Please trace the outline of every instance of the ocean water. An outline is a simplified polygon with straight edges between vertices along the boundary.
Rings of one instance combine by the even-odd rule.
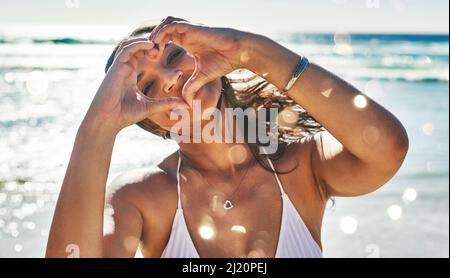
[[[330,205],[324,218],[322,238],[325,257],[449,257],[449,41],[447,35],[327,34],[278,34],[277,40],[346,79],[380,103],[398,117],[407,129],[410,141],[409,153],[399,173],[379,190],[369,195],[355,198],[336,198],[334,206]],[[105,37],[101,39],[89,37],[65,37],[56,33],[49,37],[0,31],[0,257],[43,257],[54,206],[69,158],[77,129],[103,76],[104,64],[117,38]],[[176,143],[164,141],[133,126],[120,133],[115,146],[111,165],[110,178],[123,171],[150,165],[176,149]]]

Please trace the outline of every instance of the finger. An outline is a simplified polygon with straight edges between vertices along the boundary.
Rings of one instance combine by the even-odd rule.
[[[195,62],[196,66],[194,72],[188,80],[187,80],[182,89],[182,96],[189,105],[191,108],[192,106],[193,100],[195,96],[195,95],[202,86],[211,81],[209,77],[204,74],[201,69],[201,67],[200,58],[196,55],[194,55]]]
[[[118,61],[122,63],[127,63],[130,58],[138,52],[141,51],[147,51],[152,49],[154,45],[153,43],[147,40],[145,41],[132,43],[123,48],[117,56],[115,61]]]
[[[164,26],[156,35],[155,39],[155,44],[157,44],[159,49],[157,53],[161,56],[170,40],[179,46],[184,47],[184,41],[182,38],[190,28],[190,23],[186,22],[175,21],[171,23]]]
[[[136,38],[125,40],[120,43],[115,55],[115,57],[117,57],[121,50],[125,47],[133,43],[138,42],[143,42],[148,41],[148,39],[144,37],[138,37],[140,38]]]
[[[157,59],[159,54],[159,50],[155,47],[153,48],[145,53],[148,58],[151,58],[149,59],[153,60]]]
[[[167,40],[166,36],[173,33],[177,33],[182,34],[188,31],[189,29],[192,25],[185,21],[175,21],[166,25],[159,30],[155,36],[153,41],[158,44],[162,43],[163,40],[167,41]]]
[[[147,116],[151,116],[151,115],[163,112],[170,111],[174,109],[189,109],[189,106],[187,104],[182,98],[178,97],[166,97],[168,98],[158,99],[153,99],[147,98],[148,102],[147,109]]]
[[[159,32],[159,30],[167,24],[168,24],[174,21],[187,21],[183,19],[170,16],[169,16],[162,20],[162,21],[151,33],[148,39],[152,41],[157,33]]]
[[[151,33],[149,37],[149,40],[153,41],[153,39],[156,34],[163,26],[169,22],[170,22],[171,18],[170,16],[165,18],[161,21],[161,23],[157,25]]]

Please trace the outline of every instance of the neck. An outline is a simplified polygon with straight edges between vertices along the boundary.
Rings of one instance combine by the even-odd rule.
[[[248,165],[253,160],[253,156],[247,144],[239,144],[235,143],[231,144],[221,143],[201,143],[197,144],[186,144],[180,145],[180,149],[183,163],[187,163],[188,166],[196,169],[202,171],[215,172],[219,172],[226,175],[229,174],[233,174]]]
[[[189,166],[197,170],[202,171],[215,172],[221,175],[231,175],[248,165],[254,159],[249,146],[245,143],[202,143],[179,143],[180,149],[182,156],[183,162]],[[234,132],[239,132],[235,119],[229,119],[227,124],[224,114],[226,106],[225,101],[222,101],[220,108],[221,114],[222,125],[223,129],[227,126],[231,128]],[[225,138],[222,138],[222,142],[225,142]]]

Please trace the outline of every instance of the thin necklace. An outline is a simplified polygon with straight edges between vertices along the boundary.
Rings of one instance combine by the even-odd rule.
[[[245,178],[251,165],[255,162],[253,160],[252,163],[249,163],[246,169],[244,174],[241,179],[237,187],[236,188],[226,199],[223,205],[223,208],[226,210],[230,210],[235,207],[232,201],[232,197],[233,197],[240,187],[240,186]],[[211,184],[208,181],[199,170],[196,171],[201,175],[202,179],[206,182],[209,187],[212,188]]]

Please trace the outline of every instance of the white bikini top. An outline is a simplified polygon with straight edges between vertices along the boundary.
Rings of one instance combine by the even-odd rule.
[[[322,257],[322,250],[314,239],[288,196],[285,192],[276,172],[271,160],[268,158],[269,164],[273,171],[281,192],[282,204],[282,213],[281,224],[278,243],[275,256],[277,258],[318,258]],[[180,173],[181,155],[179,155],[177,172],[178,207],[173,221],[172,228],[169,240],[161,256],[163,258],[198,258],[200,257],[189,233],[185,220],[181,202]]]

